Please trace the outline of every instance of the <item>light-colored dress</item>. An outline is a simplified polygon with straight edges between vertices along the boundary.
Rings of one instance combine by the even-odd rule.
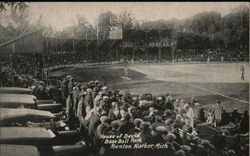
[[[194,125],[194,112],[192,108],[189,108],[186,114],[187,116],[190,120],[190,125],[193,129]]]
[[[215,120],[221,120],[222,118],[222,107],[218,104],[216,104],[214,108],[214,112]]]

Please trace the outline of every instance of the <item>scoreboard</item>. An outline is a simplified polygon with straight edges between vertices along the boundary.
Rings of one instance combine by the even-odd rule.
[[[119,40],[123,39],[123,31],[120,27],[119,29],[117,29],[110,31],[109,35],[109,39],[116,40],[117,40],[121,39]]]

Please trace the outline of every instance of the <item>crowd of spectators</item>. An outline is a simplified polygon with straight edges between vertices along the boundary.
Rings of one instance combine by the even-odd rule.
[[[20,55],[16,56],[12,56],[10,59],[6,60],[2,60],[1,65],[0,82],[0,86],[7,87],[13,86],[18,87],[26,87],[30,85],[32,80],[35,78],[41,79],[42,74],[38,67],[39,65],[37,59],[29,57],[25,57]]]
[[[5,87],[28,87],[34,79],[35,78],[41,78],[40,73],[37,71],[36,71],[33,73],[27,73],[19,72],[19,71],[15,69],[10,67],[11,66],[5,66],[2,70],[0,74],[0,86]]]
[[[168,94],[166,96],[154,97],[150,94],[145,94],[141,96],[134,93],[122,93],[118,90],[112,90],[96,81],[85,83],[76,82],[73,77],[69,75],[62,81],[61,94],[57,92],[57,96],[53,96],[47,89],[45,82],[41,80],[41,75],[35,68],[25,72],[28,66],[33,66],[28,61],[21,63],[18,59],[17,62],[13,61],[11,66],[5,66],[1,73],[1,83],[4,84],[14,82],[15,86],[25,87],[34,85],[33,92],[39,99],[43,99],[55,97],[55,101],[60,102],[65,105],[65,109],[66,119],[71,128],[78,128],[81,132],[84,141],[86,141],[90,154],[99,155],[129,155],[167,155],[195,155],[216,155],[220,156],[237,155],[237,156],[248,155],[248,144],[236,143],[241,141],[242,136],[248,138],[249,126],[249,118],[247,110],[241,115],[236,108],[231,114],[224,109],[219,102],[211,108],[207,109],[194,98],[187,100],[175,98]],[[121,134],[138,134],[142,143],[152,144],[161,143],[166,143],[168,148],[155,151],[147,149],[123,149],[111,150],[103,141],[100,137],[102,135],[118,135]],[[200,129],[201,126],[205,127],[214,128],[218,132],[209,138],[203,138]]]
[[[118,90],[111,90],[97,81],[91,81],[87,83],[82,83],[76,82],[72,76],[68,75],[62,82],[61,88],[63,100],[62,100],[65,105],[66,122],[73,128],[79,128],[83,138],[87,143],[89,153],[96,155],[156,155],[197,156],[204,155],[227,156],[235,155],[239,156],[248,155],[248,144],[235,143],[243,136],[248,137],[249,116],[247,110],[241,115],[236,109],[231,113],[226,112],[219,102],[207,110],[194,98],[187,100],[175,98],[168,94],[166,96],[154,97],[150,94],[145,94],[141,96],[134,93],[122,93]],[[147,149],[112,149],[107,145],[101,137],[103,135],[119,135],[121,134],[139,135],[142,144],[150,144],[163,143],[167,144],[167,148],[157,150]],[[202,138],[202,133],[199,128],[203,126],[214,128],[217,132],[209,138]],[[230,137],[237,138],[233,141],[227,141]],[[75,127],[78,123],[80,127]]]
[[[248,61],[249,58],[248,49],[225,49],[220,48],[216,49],[178,49],[175,53],[175,62],[182,62],[201,61],[207,61],[209,58],[209,61],[222,61],[220,62],[227,61]]]

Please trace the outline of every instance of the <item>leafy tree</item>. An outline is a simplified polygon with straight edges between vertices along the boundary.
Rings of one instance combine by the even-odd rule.
[[[13,37],[18,35],[24,31],[29,27],[30,23],[29,16],[28,5],[24,2],[1,2],[0,5],[0,14],[2,14],[1,18],[0,19],[0,38],[7,40],[8,40]],[[4,12],[6,13],[8,14],[4,14]]]
[[[109,11],[108,12],[102,13],[99,15],[97,24],[98,38],[101,39],[107,39],[109,35],[109,33],[110,31],[115,29],[116,27],[117,29],[118,24],[117,20],[117,16],[113,13]]]
[[[125,29],[130,29],[134,26],[135,20],[134,15],[133,17],[132,13],[129,12],[125,10],[121,12],[118,16],[117,21],[118,27]]]
[[[5,11],[7,11],[7,7],[10,6],[11,6],[16,10],[24,10],[28,8],[28,5],[24,2],[0,2],[0,12]]]

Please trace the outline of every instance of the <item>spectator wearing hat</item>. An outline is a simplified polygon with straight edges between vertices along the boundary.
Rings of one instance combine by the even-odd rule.
[[[96,133],[96,137],[98,137],[103,134],[105,134],[109,131],[111,130],[110,121],[107,116],[101,116],[100,119],[101,123],[102,124],[98,125]]]
[[[201,144],[204,148],[205,152],[206,150],[207,155],[210,155],[214,149],[214,146],[210,143],[211,142],[207,140],[203,140],[202,139]]]
[[[93,112],[95,113],[92,113],[89,119],[89,126],[88,133],[89,137],[93,137],[94,139],[98,125],[101,124],[100,118],[102,114],[103,110],[103,109],[99,107],[100,108],[95,108],[97,109]]]
[[[86,115],[86,109],[84,105],[84,100],[85,96],[87,93],[87,92],[83,90],[79,95],[79,101],[77,107],[77,115],[76,115],[81,122],[85,117]]]
[[[231,122],[235,124],[235,125],[239,125],[237,124],[239,123],[241,118],[240,113],[239,113],[237,108],[234,108],[234,109],[231,115]]]
[[[219,101],[215,104],[214,109],[214,114],[216,126],[218,123],[219,125],[222,119],[222,109],[221,102]]]
[[[164,122],[162,121],[162,117],[160,116],[156,116],[155,118],[155,122],[152,124],[152,128],[155,132],[156,127],[161,126],[165,126]]]
[[[149,144],[153,142],[152,137],[153,139],[153,134],[151,124],[148,122],[144,122],[142,125],[142,131],[140,135],[141,140],[142,138],[142,143],[147,143]]]
[[[99,103],[100,103],[100,107],[102,107],[104,111],[108,114],[111,107],[109,101],[109,97],[107,96],[103,96]]]
[[[166,101],[165,102],[164,107],[168,108],[166,109],[174,110],[173,105],[171,101],[172,101],[172,99],[171,95],[167,93],[166,97]]]
[[[165,126],[158,126],[157,128],[156,126],[155,132],[156,130],[156,135],[154,135],[152,139],[153,141],[153,143],[165,143],[165,138],[163,137],[167,134],[167,130]]]
[[[93,107],[92,91],[92,90],[93,89],[89,88],[87,89],[87,93],[84,100],[84,105],[86,109],[86,113],[88,113]]]
[[[188,133],[192,133],[192,127],[190,125],[190,121],[191,120],[187,119],[185,120],[185,124],[182,128],[182,130]]]
[[[75,87],[73,87],[72,96],[73,106],[73,110],[75,113],[76,116],[77,114],[77,109],[80,98],[79,94],[81,93],[80,86],[80,84],[79,84],[76,82],[74,83]]]
[[[245,110],[240,123],[239,133],[245,133],[249,132],[249,115],[247,109],[246,112]]]
[[[149,110],[149,115],[147,117],[151,124],[152,123],[155,121],[156,112],[157,114],[158,110],[153,107],[150,107]]]
[[[186,156],[186,155],[185,151],[181,150],[179,150],[175,152],[175,156]]]
[[[122,108],[120,112],[121,116],[121,119],[119,121],[119,126],[118,131],[123,134],[127,134],[132,129],[135,127],[133,122],[130,122],[130,116],[129,116],[127,111],[124,111]]]
[[[99,91],[99,90],[98,86],[94,86],[93,89],[92,94],[92,98],[94,102],[95,97],[98,95]]]
[[[202,105],[203,104],[197,103],[195,103],[195,105],[197,109],[196,108],[197,112],[197,119],[201,122],[206,122],[205,114],[204,109]]]
[[[109,90],[107,86],[103,86],[101,89],[102,92],[106,95],[108,95]]]
[[[196,150],[192,153],[194,153],[194,156],[208,156],[208,154],[205,150],[205,147],[203,145],[199,144],[196,145]]]
[[[111,104],[111,108],[108,113],[108,118],[112,121],[117,120],[121,118],[120,113],[119,107],[117,102],[112,102]]]
[[[173,132],[174,131],[173,124],[173,123],[172,119],[168,119],[165,121],[165,125],[167,132]]]
[[[94,105],[94,107],[95,107],[99,105],[99,101],[101,100],[104,95],[105,94],[101,91],[100,90],[96,96],[95,97],[93,101]]]
[[[111,130],[110,130],[105,134],[108,135],[118,135],[119,134],[118,130],[119,126],[119,121],[117,120],[115,120],[111,122]]]
[[[218,134],[216,134],[212,136],[212,143],[215,147],[215,149],[219,152],[223,150],[225,149],[223,148],[225,148],[227,144],[226,137],[227,134],[226,133],[228,132],[222,131]]]
[[[68,87],[68,96],[66,100],[66,107],[65,112],[67,117],[67,121],[72,120],[73,120],[74,113],[73,108],[72,92],[73,90],[74,85],[74,81],[73,77],[71,77],[69,78]]]
[[[178,99],[176,99],[173,105],[174,107],[174,112],[178,113],[178,112],[180,105],[180,100]]]
[[[224,107],[222,111],[222,116],[221,125],[225,125],[229,123],[230,121],[230,113],[226,112],[226,110]]]
[[[208,112],[208,116],[206,122],[206,123],[211,124],[215,123],[214,122],[214,116],[212,112],[210,111]]]
[[[184,107],[185,110],[186,108],[186,114],[187,116],[190,120],[190,125],[193,129],[194,125],[194,112],[191,106],[189,105],[191,104],[185,104]]]
[[[191,156],[192,155],[191,152],[191,147],[187,145],[183,145],[181,146],[181,150],[183,150],[185,152],[186,156]]]
[[[138,115],[136,109],[134,106],[130,106],[128,109],[128,113],[130,117],[130,121],[132,121],[133,122],[136,117],[137,119]]]
[[[140,133],[141,131],[141,127],[143,123],[143,120],[139,118],[136,118],[134,121],[135,128],[131,130],[131,134]]]
[[[174,125],[175,123],[176,127],[182,129],[182,128],[185,124],[185,122],[181,115],[179,113],[178,115],[177,113],[176,118],[174,121]]]
[[[174,118],[173,117],[173,111],[169,109],[166,109],[164,112],[163,116],[165,120],[170,119]]]
[[[167,133],[166,138],[165,138],[167,142],[172,143],[176,140],[176,135],[175,134],[170,132],[171,133]]]

